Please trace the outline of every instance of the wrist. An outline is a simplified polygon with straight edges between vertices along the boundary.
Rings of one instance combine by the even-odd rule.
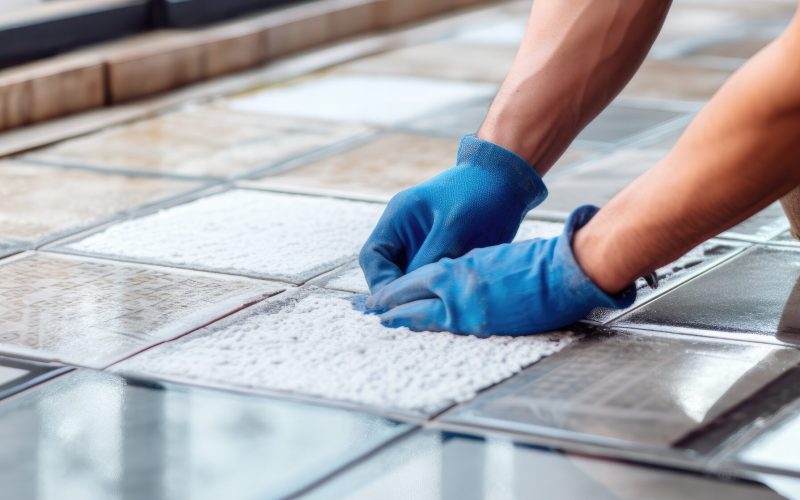
[[[617,294],[629,286],[634,279],[629,277],[619,269],[616,257],[615,243],[612,231],[603,231],[598,229],[598,224],[593,221],[575,232],[572,244],[573,252],[577,263],[589,279],[593,281],[595,285],[609,295]]]

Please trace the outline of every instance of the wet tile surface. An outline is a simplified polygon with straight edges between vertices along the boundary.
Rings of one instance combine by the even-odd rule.
[[[800,345],[800,319],[798,303],[800,299],[800,252],[792,248],[778,247],[754,247],[741,254],[623,317],[619,320],[620,324],[650,328],[665,328],[694,333],[726,337],[745,338],[758,341]]]
[[[69,368],[53,364],[40,363],[33,361],[0,356],[0,398],[6,398],[30,387],[67,372]]]
[[[382,326],[378,317],[354,310],[349,295],[309,289],[287,293],[177,341],[148,351],[115,367],[123,372],[202,383],[276,391],[359,405],[374,411],[430,416],[457,402],[468,400],[481,389],[507,378],[524,367],[569,345],[573,337],[567,333],[524,337],[496,337],[484,339],[447,333],[413,332],[407,329],[390,329]]]
[[[556,498],[629,499],[634,498],[665,499],[684,498],[777,499],[782,497],[766,487],[756,483],[727,482],[706,477],[591,458],[587,456],[568,455],[513,443],[505,438],[480,438],[458,434],[418,433],[391,447],[384,449],[368,460],[359,464],[309,493],[309,499],[343,498],[356,499],[389,498],[412,498],[454,500],[488,498]]]
[[[259,277],[274,278],[298,283],[332,269],[356,256],[381,214],[384,205],[378,204],[250,190],[234,190],[181,205],[137,219],[117,224],[104,231],[68,245],[67,249],[91,254]]]
[[[362,271],[357,262],[353,261],[327,274],[316,279],[312,282],[314,285],[331,289],[364,294],[369,293],[368,286]],[[551,238],[560,235],[563,231],[563,223],[542,221],[528,219],[523,221],[514,240],[519,241],[537,238]]]
[[[0,475],[7,498],[151,498],[242,499],[286,497],[409,430],[409,426],[362,414],[174,385],[130,382],[106,373],[79,371],[51,382],[17,397],[0,407],[0,432],[5,446],[0,454]]]
[[[567,214],[581,205],[588,204],[603,206],[635,179],[662,158],[663,152],[658,151],[629,149],[617,151],[605,157],[587,163],[563,175],[548,181],[549,196],[537,210]]]
[[[59,164],[85,166],[181,176],[206,177],[229,177],[267,166],[276,161],[324,147],[366,131],[365,126],[334,124],[317,121],[232,111],[216,106],[204,106],[183,110],[71,140],[27,155],[31,159]]]
[[[781,233],[777,236],[771,239],[770,242],[785,244],[796,244],[794,245],[800,244],[800,242],[792,236],[791,232],[787,230],[787,231]]]
[[[693,431],[710,423],[800,362],[800,352],[793,349],[746,343],[727,343],[717,340],[625,332],[602,334],[596,331],[558,354],[527,369],[518,376],[487,391],[471,402],[451,411],[443,417],[443,421],[532,434],[579,436],[583,439],[620,445],[667,447],[675,444]]]
[[[764,431],[740,449],[734,458],[736,462],[793,473],[800,473],[800,456],[796,444],[800,438],[800,409],[797,404],[786,411],[775,421],[769,422]]]
[[[154,343],[176,337],[281,289],[276,284],[178,270],[123,264],[51,254],[29,254],[4,261],[0,270],[0,352],[29,351],[45,358],[52,357],[78,365],[105,366]]]
[[[461,81],[490,82],[501,84],[510,70],[518,47],[507,47],[499,45],[465,45],[454,43],[438,42],[422,45],[418,45],[358,60],[339,67],[344,72],[367,74],[394,74],[433,78],[440,78]]]
[[[686,101],[704,101],[709,99],[731,75],[736,68],[716,68],[706,67],[689,61],[675,60],[661,60],[647,59],[623,91],[621,96],[672,99]]]
[[[403,122],[437,109],[479,97],[494,95],[495,85],[480,83],[471,83],[402,76],[362,75],[331,75],[314,79],[305,80],[289,85],[274,87],[232,99],[229,106],[234,110],[339,121],[362,122],[387,125]]]
[[[656,296],[666,292],[690,278],[742,250],[748,244],[722,240],[713,239],[702,244],[667,266],[661,268],[656,271],[659,281],[658,288],[652,289],[642,277],[636,282],[637,290],[637,297],[634,303],[628,308],[621,310],[598,308],[590,313],[587,319],[601,323],[605,323],[623,315]]]
[[[97,223],[119,214],[200,187],[199,183],[104,174],[26,165],[10,161],[0,162],[0,238],[23,241],[35,241],[72,231]]]
[[[378,137],[374,140],[345,151],[294,168],[261,178],[255,183],[274,189],[302,189],[323,192],[375,195],[387,199],[398,192],[422,182],[454,165],[459,139],[406,134],[389,134]]]
[[[757,241],[766,241],[782,233],[789,228],[789,223],[779,203],[776,202],[765,209],[728,230],[722,234],[723,237],[734,238]]]

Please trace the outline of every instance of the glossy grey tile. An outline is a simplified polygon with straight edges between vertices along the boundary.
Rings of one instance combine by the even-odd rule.
[[[120,263],[53,254],[25,254],[4,260],[0,268],[0,353],[20,354],[101,368],[153,344],[179,336],[255,301],[280,291],[283,287],[272,283],[172,269]]]
[[[163,499],[242,499],[287,497],[410,430],[410,426],[372,416],[333,409],[169,384],[129,381],[107,373],[79,371],[40,386],[0,405],[0,432],[4,445],[0,455],[0,479],[4,486],[4,498]]]
[[[770,246],[756,246],[648,303],[612,323],[654,329],[665,329],[690,333],[800,346],[800,251],[794,248]]]
[[[667,449],[691,433],[713,422],[730,409],[744,402],[758,391],[800,362],[800,352],[788,348],[632,331],[601,331],[597,330],[563,351],[527,369],[515,377],[487,391],[471,402],[452,410],[439,419],[443,422],[505,430],[518,433],[572,438],[594,443],[624,448]]]
[[[782,497],[767,487],[757,483],[740,482],[595,458],[585,455],[564,454],[541,448],[517,444],[505,438],[480,438],[463,434],[437,433],[427,431],[418,433],[380,452],[310,491],[304,498],[315,499],[345,498],[354,500],[379,498],[384,499],[460,500],[530,498],[555,499],[579,499],[588,498],[600,500],[645,498],[654,500],[688,498],[721,498],[743,500],[777,499]]]
[[[588,319],[601,323],[606,323],[638,307],[649,300],[670,290],[696,275],[743,250],[749,243],[718,239],[712,239],[700,245],[672,263],[657,270],[658,282],[658,288],[652,289],[642,277],[636,282],[637,290],[637,297],[635,302],[628,308],[620,310],[597,308],[589,314]]]
[[[797,403],[790,408],[787,408],[783,413],[763,426],[763,431],[740,448],[731,460],[735,464],[742,464],[760,469],[796,475],[800,473],[800,452],[796,445],[800,436],[800,407]]]

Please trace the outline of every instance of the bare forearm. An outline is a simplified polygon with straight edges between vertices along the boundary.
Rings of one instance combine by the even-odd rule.
[[[660,29],[671,0],[537,0],[533,6],[525,36],[511,70],[493,103],[478,136],[514,151],[530,162],[541,176],[547,172],[583,127],[590,121],[617,95],[638,68]]]
[[[576,234],[574,248],[579,263],[593,280],[606,291],[617,292],[639,276],[671,261],[698,244],[741,221],[775,201],[800,183],[800,66],[800,23],[797,19],[784,35],[749,62],[727,82],[692,124],[667,156],[615,198],[585,227]]]

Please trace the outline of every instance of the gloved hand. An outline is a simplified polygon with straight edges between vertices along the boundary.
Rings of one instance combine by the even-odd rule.
[[[512,241],[525,214],[546,199],[547,191],[541,179],[529,164],[513,152],[473,136],[464,136],[461,141],[457,157],[457,165],[424,183],[399,193],[390,201],[376,227],[361,251],[359,260],[370,288],[373,293],[404,274],[445,257],[458,257],[473,249]]]
[[[587,223],[599,209],[592,206],[582,206],[572,213],[561,236],[548,240],[538,239],[474,250],[457,259],[445,259],[423,267],[398,279],[367,299],[365,311],[379,314],[383,324],[392,327],[406,326],[414,330],[449,331],[455,333],[483,336],[493,335],[522,335],[549,331],[563,327],[583,318],[595,307],[623,308],[632,304],[636,296],[636,286],[631,286],[613,298],[599,288],[584,274],[574,257],[571,244],[575,231]]]

